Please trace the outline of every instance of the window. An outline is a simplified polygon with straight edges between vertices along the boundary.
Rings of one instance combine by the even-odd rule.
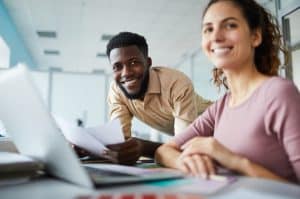
[[[286,73],[286,77],[293,80],[299,89],[300,87],[300,63],[299,65],[300,58],[299,60],[300,54],[300,31],[298,27],[298,20],[300,16],[300,3],[298,2],[292,7],[294,8],[284,10],[281,14],[282,23],[284,39],[288,47],[289,55],[289,62],[287,66]]]

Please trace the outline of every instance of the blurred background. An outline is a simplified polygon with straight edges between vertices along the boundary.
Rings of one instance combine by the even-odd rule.
[[[207,0],[71,0],[0,0],[0,73],[19,63],[24,63],[29,67],[45,103],[51,112],[62,117],[75,124],[80,120],[84,126],[94,126],[102,124],[108,121],[107,113],[108,109],[106,99],[109,84],[112,80],[112,71],[105,53],[107,41],[114,35],[122,31],[129,31],[138,33],[146,37],[149,47],[149,54],[153,61],[153,66],[166,66],[176,68],[182,71],[192,79],[196,92],[208,99],[215,100],[224,92],[217,89],[210,83],[212,66],[200,49],[201,37],[200,25],[203,8],[207,5]],[[290,62],[279,71],[281,75],[294,81],[300,87],[300,50],[300,38],[299,27],[297,22],[300,18],[300,13],[299,9],[300,1],[296,0],[258,0],[258,2],[268,9],[278,20],[290,52]],[[134,119],[133,129],[138,136],[155,140],[169,139]],[[4,127],[0,125],[0,134],[6,135]]]

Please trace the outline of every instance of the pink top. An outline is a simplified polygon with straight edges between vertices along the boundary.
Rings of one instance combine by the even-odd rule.
[[[291,180],[300,182],[300,95],[298,90],[292,82],[278,77],[272,77],[264,82],[244,103],[232,108],[228,107],[228,103],[230,96],[230,92],[224,95],[222,98],[212,105],[200,116],[183,132],[174,138],[174,141],[180,146],[190,139],[196,136],[213,136],[221,143],[232,151],[243,156],[283,177]]]

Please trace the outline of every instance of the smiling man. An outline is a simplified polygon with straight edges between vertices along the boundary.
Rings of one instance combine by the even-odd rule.
[[[125,143],[107,146],[112,150],[117,152],[118,163],[128,164],[132,164],[141,156],[153,157],[155,150],[162,143],[158,143],[131,137],[131,124],[133,117],[135,117],[146,124],[153,128],[172,136],[181,132],[200,114],[212,103],[204,99],[195,93],[191,80],[181,72],[167,67],[151,67],[152,61],[148,54],[148,46],[144,37],[134,33],[126,32],[122,32],[112,38],[107,45],[107,53],[113,72],[114,80],[111,85],[108,96],[108,102],[110,110],[110,119],[119,118],[126,141]]]

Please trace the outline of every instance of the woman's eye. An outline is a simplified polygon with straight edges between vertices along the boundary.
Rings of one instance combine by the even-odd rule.
[[[204,29],[203,32],[204,33],[206,34],[212,32],[213,30],[213,28],[212,27],[208,27]]]
[[[233,23],[230,23],[226,24],[226,26],[227,29],[232,29],[237,27],[237,24]]]

